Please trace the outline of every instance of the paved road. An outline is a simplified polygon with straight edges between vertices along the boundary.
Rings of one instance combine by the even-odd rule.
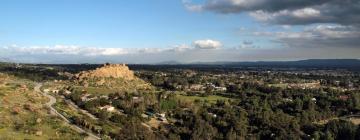
[[[46,97],[50,99],[50,101],[45,104],[50,108],[51,112],[51,114],[54,114],[62,118],[67,124],[71,126],[71,128],[78,132],[79,133],[84,133],[88,134],[87,140],[98,140],[102,139],[100,138],[94,134],[90,132],[86,131],[83,129],[71,123],[66,117],[59,113],[56,109],[51,106],[56,103],[56,98],[52,96],[45,92],[42,92],[40,89],[42,85],[43,84],[37,83],[35,87],[34,88],[35,91],[40,93]]]

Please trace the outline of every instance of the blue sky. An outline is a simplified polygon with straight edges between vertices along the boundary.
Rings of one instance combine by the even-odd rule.
[[[91,56],[94,62],[102,62],[105,56],[107,62],[112,59],[132,63],[138,62],[137,56],[145,56],[139,53],[147,53],[150,49],[149,60],[142,63],[149,63],[165,61],[182,61],[186,62],[199,61],[221,61],[280,60],[315,58],[327,58],[322,54],[304,55],[295,53],[298,51],[303,53],[307,51],[306,47],[298,47],[313,45],[295,41],[311,42],[316,39],[299,38],[305,36],[316,37],[323,34],[323,30],[331,32],[340,29],[348,31],[351,26],[357,31],[350,35],[358,37],[358,26],[333,21],[327,22],[316,21],[307,23],[302,16],[308,16],[306,12],[312,12],[316,14],[316,10],[321,12],[322,7],[309,5],[305,7],[299,7],[299,11],[293,11],[286,15],[278,16],[281,11],[273,11],[257,12],[263,9],[250,9],[253,7],[244,7],[237,2],[242,0],[204,0],[200,1],[168,0],[45,0],[0,0],[0,45],[4,51],[0,55],[14,61],[32,60],[30,62],[42,62],[43,58],[49,55],[72,55],[80,62],[87,60]],[[359,52],[358,47],[353,47],[350,41],[342,41],[345,50],[342,54],[335,52],[340,49],[332,46],[325,49],[331,49],[330,58],[358,58],[354,51]],[[292,19],[291,15],[300,18],[293,21],[304,20],[298,23],[283,23],[282,16]],[[322,51],[317,47],[311,47],[308,51]],[[78,51],[79,53],[68,53],[69,48]],[[199,6],[199,10],[192,10],[190,6]],[[277,57],[279,53],[287,53],[288,55]],[[132,60],[127,60],[125,55],[131,55]],[[236,9],[229,12],[222,12],[226,9]],[[88,53],[95,54],[84,56],[80,53]],[[99,55],[90,51],[102,51]],[[200,53],[189,55],[188,51]],[[182,51],[180,53],[176,51],[180,46]],[[256,57],[259,55],[264,56],[264,52],[268,57]],[[72,63],[70,59],[62,63]],[[268,55],[269,50],[274,53]],[[52,61],[47,61],[43,63],[52,63]],[[345,39],[351,38],[345,35]],[[348,51],[349,55],[345,56]],[[209,56],[206,54],[214,54]]]
[[[2,23],[0,29],[2,35],[0,41],[4,44],[43,45],[69,44],[93,46],[114,47],[167,47],[171,45],[186,43],[199,39],[208,38],[215,38],[219,40],[223,40],[227,46],[236,46],[240,42],[247,39],[251,40],[253,38],[233,35],[241,28],[255,28],[259,25],[251,18],[247,14],[233,15],[217,15],[210,13],[194,13],[185,9],[181,1],[169,0],[107,0],[106,2],[98,0],[94,0],[90,2],[87,0],[62,0],[58,1],[40,0],[21,0],[9,0],[0,5],[0,15]]]

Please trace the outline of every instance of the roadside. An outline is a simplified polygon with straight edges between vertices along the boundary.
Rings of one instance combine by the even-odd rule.
[[[88,134],[87,140],[100,140],[101,138],[92,133],[85,130],[71,123],[66,117],[59,113],[56,109],[51,106],[56,103],[56,98],[52,96],[45,92],[42,92],[40,89],[42,85],[41,83],[37,83],[35,87],[34,88],[35,92],[39,92],[40,93],[46,97],[49,98],[49,102],[46,103],[46,107],[47,105],[50,109],[51,113],[52,114],[56,115],[60,117],[73,129],[79,133],[84,133]]]

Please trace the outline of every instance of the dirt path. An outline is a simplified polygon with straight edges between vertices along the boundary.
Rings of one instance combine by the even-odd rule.
[[[50,108],[52,114],[54,114],[62,118],[67,124],[71,126],[71,128],[78,132],[79,133],[84,133],[88,134],[87,140],[99,140],[102,138],[100,138],[94,134],[90,132],[88,132],[81,128],[71,123],[66,117],[59,113],[56,109],[51,106],[56,103],[56,98],[52,96],[45,92],[42,92],[40,89],[42,85],[43,84],[37,83],[35,87],[34,88],[35,92],[39,92],[40,93],[51,100],[45,104]]]
[[[351,122],[356,125],[359,125],[360,123],[360,114],[355,114],[351,115],[348,115],[340,117],[336,117],[327,119],[321,120],[317,122],[314,123],[323,125],[326,124],[330,121],[333,120],[337,120],[341,119],[343,120],[347,120]]]

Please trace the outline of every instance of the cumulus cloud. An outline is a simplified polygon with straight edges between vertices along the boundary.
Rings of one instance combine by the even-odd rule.
[[[176,45],[173,47],[172,47],[170,51],[179,52],[185,52],[185,51],[193,49],[191,46],[184,44],[180,44],[182,45]]]
[[[208,1],[201,5],[197,4],[197,6],[202,7],[203,10],[212,11],[223,14],[233,13],[250,12],[250,15],[262,21],[275,24],[298,25],[302,24],[323,23],[335,23],[345,25],[359,25],[360,21],[360,0],[206,0]],[[187,7],[191,6],[188,1]]]
[[[316,22],[316,20],[320,20],[322,17],[321,13],[319,10],[311,8],[302,8],[304,9],[299,9],[291,11],[287,10],[283,10],[278,12],[271,13],[263,11],[264,10],[259,10],[251,12],[250,13],[251,16],[260,21],[278,24],[288,25],[301,24],[305,24],[313,22]]]
[[[298,31],[266,32],[263,31],[254,33],[258,35],[271,37],[275,37],[275,41],[289,47],[331,47],[348,48],[350,47],[359,49],[360,19],[360,0],[205,0],[205,2],[200,4],[193,4],[202,7],[202,11],[210,11],[221,14],[228,14],[247,13],[259,21],[268,25],[280,25],[283,27],[289,27],[293,26],[304,27],[302,31]],[[239,46],[245,48],[249,46],[243,43]],[[192,4],[188,1],[187,6]],[[315,28],[314,25],[318,25]]]
[[[251,41],[243,41],[239,46],[238,48],[241,49],[247,49],[260,48],[258,46],[254,45],[255,44]]]
[[[183,44],[160,48],[115,48],[93,47],[70,45],[39,46],[17,46],[19,45],[0,46],[0,61],[22,62],[33,63],[99,63],[110,62],[141,63],[151,63],[160,61],[171,60],[176,57],[177,59],[182,58],[178,55],[184,56],[182,55],[202,54],[202,58],[210,58],[206,55],[208,50],[219,48],[222,44],[218,41],[210,40],[198,40],[192,45]],[[188,58],[192,58],[189,55]]]
[[[355,48],[359,47],[360,42],[359,37],[360,39],[360,29],[352,26],[334,25],[316,25],[318,26],[307,27],[303,31],[293,32],[256,32],[253,34],[260,36],[264,36],[275,37],[275,41],[283,44],[289,47],[317,47],[321,48],[326,47],[330,47],[351,48]]]
[[[103,55],[103,56],[120,55],[126,54],[130,53],[126,50],[122,48],[103,48],[89,47],[85,47],[73,45],[65,45],[45,46],[29,46],[25,47],[13,45],[11,46],[7,46],[3,48],[2,47],[3,51],[6,51],[16,53],[38,54],[46,54],[67,55],[75,55],[94,56]]]
[[[163,48],[152,48],[144,49],[140,48],[136,49],[116,48],[83,47],[59,45],[50,47],[44,46],[32,47],[18,46],[0,47],[0,61],[20,62],[31,63],[103,63],[107,62],[114,63],[131,63],[144,64],[164,62],[174,60],[185,63],[190,62],[232,61],[245,61],[268,60],[288,60],[314,58],[359,58],[360,53],[358,49],[350,48],[349,49],[335,48],[330,47],[326,49],[312,48],[306,49],[293,47],[269,49],[264,48],[250,49],[248,48],[256,45],[251,41],[245,41],[241,43],[242,47],[234,48],[210,49],[199,49],[194,46],[186,45],[179,45]],[[343,35],[335,36],[336,37],[340,37]],[[113,52],[112,49],[118,50]]]
[[[187,10],[192,11],[198,12],[203,10],[203,6],[201,5],[192,4],[190,0],[182,0],[182,1],[184,5]]]
[[[204,9],[210,10],[213,11],[220,13],[237,13],[247,11],[265,10],[270,12],[283,10],[286,9],[296,9],[305,7],[309,6],[318,5],[320,5],[332,0],[315,0],[317,1],[309,0],[207,0],[206,4],[203,5]]]
[[[193,46],[194,44],[195,48],[202,49],[217,49],[221,47],[222,47],[222,43],[219,41],[208,39],[204,40],[198,40],[193,42]]]

